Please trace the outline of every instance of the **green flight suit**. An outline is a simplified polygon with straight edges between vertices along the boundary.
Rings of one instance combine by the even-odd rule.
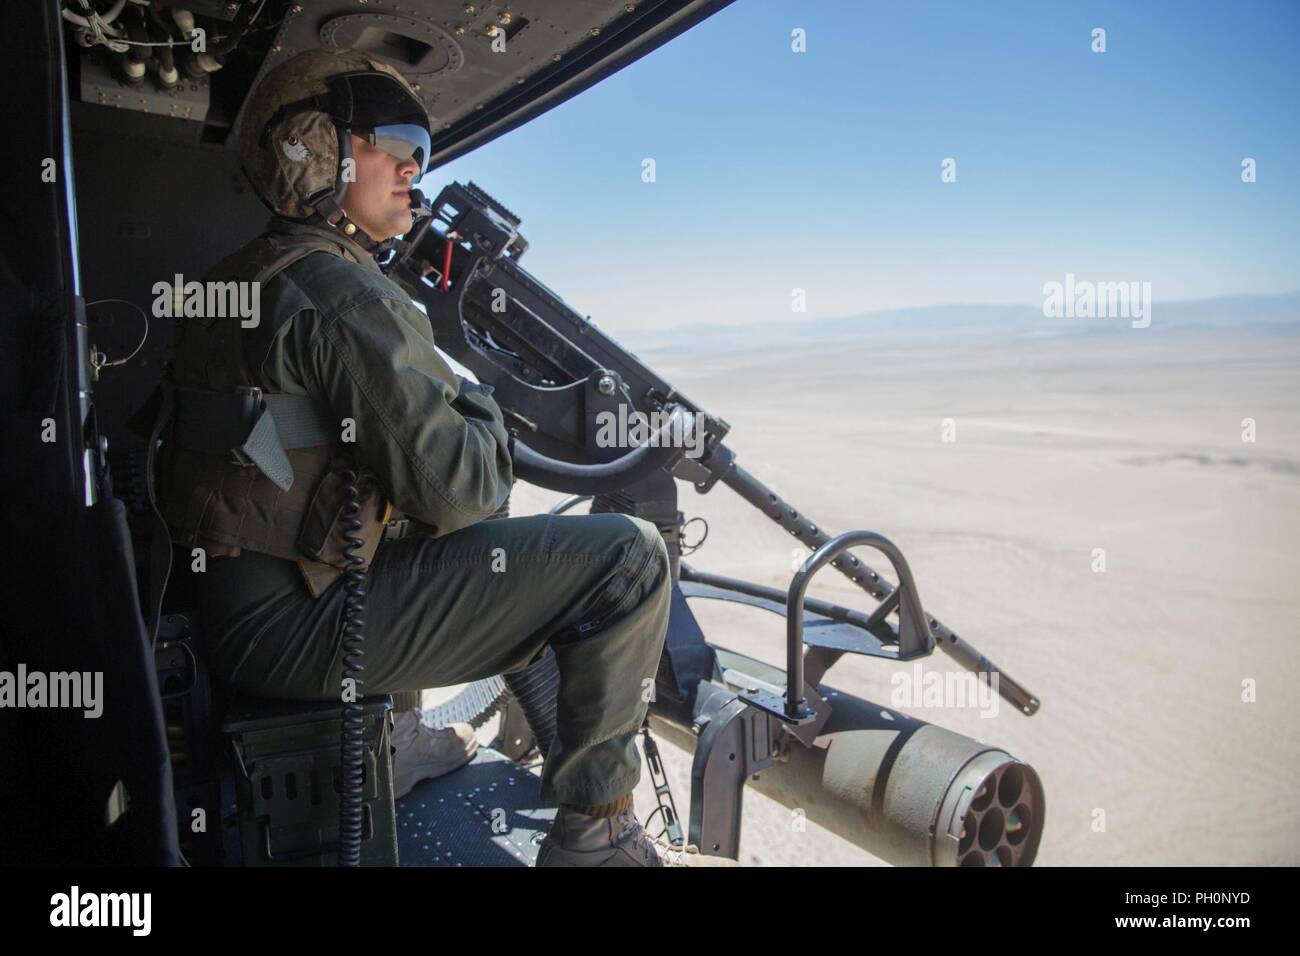
[[[667,548],[653,523],[621,514],[533,516],[485,520],[503,506],[513,480],[502,414],[489,386],[460,380],[435,350],[429,320],[359,246],[330,229],[272,219],[271,232],[331,240],[340,253],[313,252],[284,269],[261,288],[261,331],[250,329],[244,352],[254,382],[267,391],[311,396],[327,404],[343,426],[352,419],[357,459],[374,471],[395,507],[415,521],[418,532],[382,542],[371,566],[366,590],[363,694],[381,694],[457,684],[523,668],[553,646],[560,674],[556,736],[543,768],[542,797],[556,803],[602,804],[632,791],[641,773],[635,738],[645,713],[666,633],[670,588]],[[248,693],[291,699],[339,699],[341,683],[342,614],[346,579],[339,578],[314,599],[294,562],[245,548],[238,557],[214,557],[192,581],[200,606],[209,663],[220,678]]]

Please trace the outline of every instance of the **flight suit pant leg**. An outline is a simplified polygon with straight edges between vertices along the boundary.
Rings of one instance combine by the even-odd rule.
[[[520,669],[539,657],[548,643],[553,648],[560,676],[555,739],[543,765],[542,796],[553,803],[604,804],[632,791],[640,778],[640,759],[635,740],[648,706],[666,634],[671,584],[666,547],[655,525],[623,514],[586,516],[545,515],[488,520],[438,539],[419,538],[387,543],[373,568],[367,599],[366,693],[453,684]]]
[[[542,767],[542,797],[551,802],[584,805],[606,804],[633,791],[641,776],[636,737],[647,710],[667,630],[671,585],[666,545],[654,524],[622,514],[545,515],[486,520],[439,538],[417,535],[381,544],[366,584],[362,693],[369,695],[458,684],[520,669],[539,658],[548,644],[554,649],[560,677],[554,741]],[[293,606],[275,608],[274,621],[243,648],[233,679],[250,692],[282,697],[337,699],[342,676],[341,625],[346,582],[340,580],[315,601],[303,589]]]

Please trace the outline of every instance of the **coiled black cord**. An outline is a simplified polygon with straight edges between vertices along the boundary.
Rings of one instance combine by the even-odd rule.
[[[547,647],[542,658],[521,671],[502,675],[526,720],[542,757],[546,758],[556,733],[556,717],[560,677],[557,659],[552,649]]]
[[[343,493],[347,499],[341,513],[343,533],[346,544],[343,550],[346,561],[342,651],[342,679],[344,687],[352,683],[354,701],[344,699],[342,708],[341,755],[341,777],[338,866],[359,866],[364,815],[362,799],[364,786],[364,725],[361,688],[363,667],[364,607],[367,572],[364,557],[357,553],[366,543],[355,534],[361,527],[357,472],[347,471],[342,474]]]

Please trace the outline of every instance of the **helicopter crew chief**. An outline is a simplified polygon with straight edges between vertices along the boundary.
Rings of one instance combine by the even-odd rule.
[[[513,481],[508,433],[490,386],[459,379],[435,350],[430,324],[404,291],[381,272],[374,257],[413,226],[410,190],[424,172],[431,151],[428,112],[406,79],[384,61],[356,51],[311,49],[271,69],[251,94],[237,138],[245,172],[274,215],[265,233],[215,267],[209,281],[260,281],[261,320],[250,329],[231,319],[190,319],[182,326],[168,381],[176,410],[161,469],[161,507],[176,544],[206,549],[207,569],[194,577],[211,665],[219,677],[245,692],[288,699],[339,699],[342,676],[344,474],[350,469],[361,506],[360,553],[367,563],[363,694],[395,693],[467,682],[523,668],[552,646],[560,674],[555,737],[544,763],[540,793],[561,808],[538,856],[538,865],[687,865],[730,863],[714,857],[673,853],[650,838],[631,810],[641,765],[635,738],[647,710],[643,683],[654,678],[666,634],[671,585],[666,547],[653,523],[622,514],[525,516],[484,521],[505,503]],[[408,749],[437,748],[410,715]],[[454,736],[450,747],[470,752],[471,742]]]

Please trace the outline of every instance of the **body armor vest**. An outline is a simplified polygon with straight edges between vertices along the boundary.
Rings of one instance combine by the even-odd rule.
[[[254,329],[240,328],[239,318],[194,317],[182,323],[174,358],[163,382],[164,417],[172,411],[170,436],[163,446],[160,510],[176,544],[203,548],[209,557],[237,557],[244,548],[296,562],[313,596],[318,598],[349,564],[344,551],[349,534],[365,542],[352,550],[368,568],[388,524],[394,530],[405,527],[374,474],[354,459],[340,439],[341,423],[324,405],[306,397],[263,392],[250,371],[250,354],[260,363],[280,327],[293,316],[262,318]],[[340,247],[321,238],[264,234],[221,262],[204,277],[204,282],[265,282],[293,263],[314,251],[344,256]],[[348,532],[346,472],[354,472],[360,528]]]

